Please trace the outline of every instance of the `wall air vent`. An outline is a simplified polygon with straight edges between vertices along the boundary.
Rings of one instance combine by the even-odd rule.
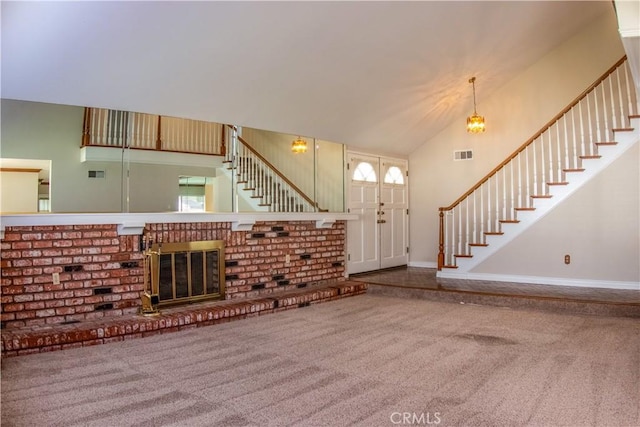
[[[470,160],[473,158],[473,154],[472,150],[456,150],[458,151],[454,151],[454,159],[455,161],[462,160]]]
[[[105,171],[103,170],[89,170],[88,173],[88,177],[91,178],[97,178],[104,179],[105,177]]]

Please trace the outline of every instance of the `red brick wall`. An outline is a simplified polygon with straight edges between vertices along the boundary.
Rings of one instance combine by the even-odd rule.
[[[1,305],[0,316],[4,327],[57,323],[133,313],[138,309],[143,288],[142,266],[139,236],[118,236],[116,225],[88,225],[84,226],[53,226],[7,227],[1,246]],[[231,223],[202,223],[148,224],[144,233],[156,242],[180,242],[204,240],[225,240],[226,298],[243,298],[303,287],[320,281],[342,279],[344,275],[345,222],[338,222],[329,229],[316,229],[314,221],[292,222],[259,222],[249,232],[231,232]],[[53,284],[53,273],[59,273],[60,284]],[[286,255],[290,256],[290,263],[286,263]]]

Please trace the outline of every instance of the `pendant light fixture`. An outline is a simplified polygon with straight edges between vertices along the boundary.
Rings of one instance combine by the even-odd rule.
[[[472,84],[473,90],[473,99],[474,113],[467,118],[467,131],[470,133],[481,133],[485,131],[485,122],[484,117],[477,114],[476,108],[476,104],[475,83],[476,77],[472,77],[468,82]]]
[[[299,137],[297,137],[297,139],[292,142],[292,144],[291,149],[293,153],[305,153],[307,150],[307,145],[306,141]]]

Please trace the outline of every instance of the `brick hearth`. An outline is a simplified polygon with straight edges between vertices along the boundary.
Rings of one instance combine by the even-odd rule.
[[[250,298],[245,300],[230,300],[201,303],[165,309],[158,316],[146,317],[139,315],[126,315],[89,320],[68,324],[55,324],[18,327],[2,330],[2,357],[8,357],[94,345],[178,331],[287,310],[366,293],[367,284],[361,282],[341,281],[327,283],[294,291],[280,293],[267,297]]]

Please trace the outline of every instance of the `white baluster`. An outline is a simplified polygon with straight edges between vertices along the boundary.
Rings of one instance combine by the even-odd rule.
[[[637,115],[640,110],[640,98],[637,97],[636,91],[632,89],[633,85],[633,79],[629,79],[628,62],[625,62],[624,68],[625,76],[625,84],[627,91],[627,95],[629,106],[629,115]],[[636,103],[633,102],[634,97],[636,98]]]
[[[556,129],[556,135],[557,157],[556,161],[557,163],[557,167],[555,167],[555,179],[552,180],[552,182],[559,182],[560,180],[562,164],[562,155],[561,151],[562,147],[562,139],[560,133],[560,121],[555,123]]]
[[[583,153],[586,155],[593,155],[594,138],[593,133],[593,128],[591,108],[591,104],[589,100],[589,96],[594,92],[592,92],[587,95],[586,99],[587,103],[587,123],[589,135],[589,140],[587,146],[588,149]]]
[[[480,187],[480,228],[478,232],[478,234],[476,238],[478,243],[482,243],[482,237],[485,230],[484,223],[484,187],[488,185],[488,181]]]
[[[461,254],[462,229],[462,211],[461,206],[458,210],[458,235],[456,239],[457,241],[457,245],[456,252],[457,254]]]
[[[624,109],[624,101],[622,89],[621,84],[621,78],[622,78],[621,74],[620,67],[615,71],[618,88],[619,105],[620,119],[619,123],[621,128],[625,128],[627,120],[625,116]],[[624,63],[620,66],[624,67]]]
[[[515,205],[514,199],[516,195],[516,184],[515,180],[514,167],[515,159],[513,159],[509,162],[510,168],[510,205],[508,206],[507,215],[502,218],[506,220],[511,219],[512,212]]]
[[[568,133],[567,114],[563,115],[564,133],[564,138],[563,142],[565,155],[564,163],[559,169],[559,177],[558,182],[563,182],[563,171],[562,173],[563,168],[570,168],[569,145],[570,143]]]
[[[529,146],[525,150],[525,193],[523,197],[520,202],[521,206],[526,207],[528,206],[528,202],[530,199],[530,184],[529,161]],[[534,156],[534,162],[535,160],[535,140],[530,146],[533,150]]]
[[[575,113],[576,109],[575,107],[571,109],[571,119],[572,141],[572,148],[571,165],[570,167],[576,169],[578,164],[577,159],[577,132],[576,128]]]
[[[581,100],[578,104],[579,118],[580,138],[581,142],[580,147],[580,153],[583,154],[585,153],[585,135],[584,128],[583,115],[582,106],[583,100]],[[576,158],[576,167],[579,167],[579,155],[581,155],[577,153],[575,154]]]
[[[469,195],[466,200],[466,214],[465,216],[467,217],[466,221],[466,225],[464,245],[464,250],[463,254],[467,254],[469,249],[469,244],[471,236],[470,235],[471,230],[469,226],[469,216],[471,216],[471,213],[469,207],[469,199],[472,197]]]
[[[540,145],[541,139],[541,136],[531,143],[532,149],[532,185],[531,190],[527,193],[524,207],[530,207],[531,203],[531,196],[538,194],[538,188],[537,165],[537,158],[536,153]]]
[[[603,134],[599,136],[602,138],[598,142],[604,142],[608,141],[609,132],[609,125],[607,107],[605,91],[605,86],[604,81],[601,85],[602,103],[601,107],[602,111],[602,116],[604,124]]]
[[[612,130],[618,128],[617,122],[617,118],[615,98],[614,90],[613,85],[613,72],[607,78],[609,84],[609,88],[610,104],[611,110],[610,114],[612,118]],[[609,138],[606,140],[610,142],[610,134],[608,134]]]

